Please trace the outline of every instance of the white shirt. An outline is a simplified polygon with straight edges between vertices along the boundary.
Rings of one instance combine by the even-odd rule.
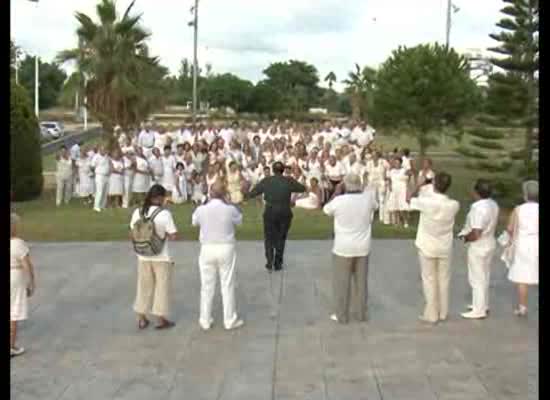
[[[156,232],[161,238],[165,237],[168,234],[173,234],[178,233],[170,210],[164,209],[156,216],[153,222]],[[145,261],[172,262],[169,251],[169,240],[167,239],[164,244],[163,248],[159,254],[154,256],[147,256],[137,255],[138,259]],[[141,209],[137,209],[133,212],[130,224],[130,228],[131,230],[140,218]],[[149,217],[159,206],[150,206],[146,216]]]
[[[71,159],[76,161],[77,160],[80,158],[80,147],[77,142],[71,147],[70,152],[70,157]]]
[[[92,165],[94,169],[95,175],[101,175],[106,176],[110,174],[110,161],[108,156],[106,155],[102,155],[98,153],[93,157],[92,161]]]
[[[240,225],[242,222],[242,214],[237,207],[225,203],[219,199],[212,199],[206,204],[198,207],[192,215],[192,226],[200,226],[200,235],[199,239],[202,244],[231,244],[235,243],[235,225]]]
[[[468,243],[471,249],[490,250],[494,249],[496,245],[495,232],[498,221],[499,208],[496,202],[492,199],[481,199],[472,204],[469,212],[466,218],[466,223],[460,234],[465,235],[475,229],[481,230],[481,235],[478,240]]]
[[[138,145],[147,149],[149,149],[153,147],[155,142],[155,135],[153,132],[145,130],[141,131],[138,137]]]
[[[22,261],[29,253],[29,248],[23,240],[19,238],[10,238],[10,267],[13,268],[19,269],[23,267]]]
[[[60,158],[57,162],[57,178],[60,179],[70,179],[72,176],[72,172],[73,160],[69,158],[70,159],[66,159],[62,157],[60,157]]]
[[[333,253],[338,256],[345,257],[363,257],[368,255],[370,250],[371,236],[371,224],[374,212],[378,207],[374,192],[369,190],[361,193],[346,194],[335,197],[332,201],[325,205],[323,209],[324,213],[330,216],[334,216],[334,228],[335,236],[333,249]]]
[[[346,172],[344,167],[338,160],[334,166],[330,165],[331,164],[327,162],[325,166],[325,175],[330,179],[345,176]]]
[[[164,169],[164,165],[161,158],[157,158],[156,156],[151,156],[153,157],[149,158],[148,162],[151,168],[152,172],[155,177],[158,177],[163,176]]]
[[[416,246],[425,256],[435,258],[448,258],[451,254],[453,239],[453,229],[456,215],[459,210],[460,206],[458,202],[451,199],[446,195],[434,192],[432,195],[412,198],[410,204],[410,209],[420,211],[420,216],[415,244]]]

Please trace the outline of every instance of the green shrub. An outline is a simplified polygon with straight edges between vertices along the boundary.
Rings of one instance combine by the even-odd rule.
[[[41,137],[38,123],[33,111],[29,97],[24,88],[11,81],[10,106],[10,172],[11,182],[14,200],[19,201],[29,200],[40,196],[43,186],[41,144]]]
[[[469,148],[464,146],[457,147],[454,151],[466,157],[480,159],[485,159],[489,158],[483,153]]]
[[[503,145],[497,142],[487,141],[477,140],[473,140],[472,139],[471,144],[484,149],[502,150],[504,147]]]
[[[505,136],[503,132],[495,130],[492,130],[481,127],[482,128],[471,129],[468,133],[472,136],[483,139],[495,140],[498,139],[503,139]]]

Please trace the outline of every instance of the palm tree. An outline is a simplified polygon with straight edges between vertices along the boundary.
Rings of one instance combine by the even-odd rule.
[[[95,22],[87,15],[77,11],[76,18],[79,24],[76,32],[79,40],[79,47],[59,52],[57,59],[60,63],[71,62],[76,64],[80,77],[86,77],[85,82],[84,93],[87,97],[87,106],[90,111],[100,122],[109,145],[114,145],[115,141],[112,134],[114,125],[119,124],[124,128],[138,123],[156,108],[162,105],[160,98],[162,74],[167,72],[158,65],[158,59],[150,57],[145,42],[151,34],[140,26],[141,15],[129,15],[136,1],[133,0],[120,18],[117,12],[115,0],[101,0],[95,9],[100,22]]]
[[[331,90],[332,90],[334,82],[338,79],[337,78],[334,72],[332,71],[327,74],[327,75],[324,79],[324,81],[328,82],[329,88]]]
[[[358,119],[361,117],[361,108],[364,108],[367,96],[372,94],[372,89],[374,88],[376,77],[376,70],[370,67],[366,66],[362,69],[356,62],[355,67],[355,71],[349,71],[348,78],[343,81],[347,86],[346,91],[350,96],[352,111],[352,119]],[[366,110],[363,115],[366,119]]]

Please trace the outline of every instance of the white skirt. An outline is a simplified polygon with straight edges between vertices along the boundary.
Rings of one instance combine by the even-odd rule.
[[[109,195],[112,196],[122,196],[124,191],[124,179],[123,175],[119,174],[111,174],[109,178]]]
[[[27,289],[28,279],[26,271],[22,269],[10,269],[10,279],[11,283],[10,288],[10,321],[20,321],[28,319],[28,302]]]
[[[514,250],[513,261],[509,271],[508,278],[511,281],[516,283],[531,284],[539,284],[539,244],[538,235],[533,236],[519,236]]]
[[[79,197],[84,198],[91,196],[94,192],[94,188],[93,181],[91,177],[87,175],[79,175],[79,181],[77,193]]]
[[[387,200],[386,205],[387,209],[391,212],[400,211],[408,211],[409,208],[406,197],[407,195],[407,186],[395,185],[392,189],[392,191],[387,194]]]

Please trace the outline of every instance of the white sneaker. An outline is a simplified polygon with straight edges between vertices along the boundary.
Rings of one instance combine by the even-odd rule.
[[[518,309],[514,310],[514,315],[522,317],[527,316],[527,308],[524,306],[519,306]]]
[[[204,331],[209,331],[211,329],[212,325],[207,325],[199,323],[200,328]]]
[[[339,322],[338,317],[337,318],[336,314],[331,314],[330,317],[330,319],[336,322]]]
[[[93,210],[97,212],[101,212],[101,209],[99,208],[94,208]]]
[[[404,226],[405,229],[408,229],[409,227],[408,223],[405,223]]]
[[[240,319],[239,319],[230,327],[226,327],[226,330],[232,330],[237,329],[243,326],[244,325],[244,321]]]
[[[21,355],[25,353],[25,349],[23,347],[17,348],[18,347],[14,347],[10,349],[10,355],[11,357],[15,357]]]
[[[487,317],[487,316],[486,312],[485,314],[476,313],[472,311],[468,312],[466,312],[461,314],[462,317],[466,319],[483,319]]]
[[[467,309],[470,311],[474,310],[473,309],[473,305],[469,304],[471,305],[467,305]],[[490,311],[490,309],[487,309],[486,312],[488,315]]]

